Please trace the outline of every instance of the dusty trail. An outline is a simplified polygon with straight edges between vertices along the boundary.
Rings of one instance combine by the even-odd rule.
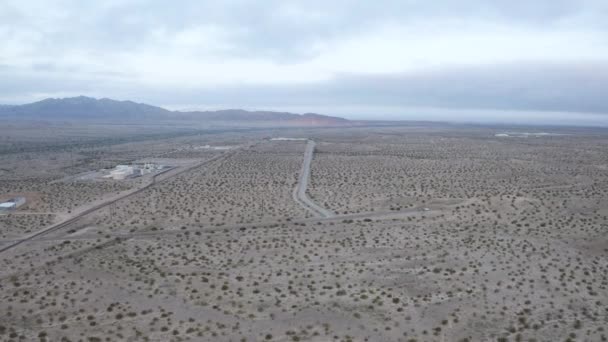
[[[322,218],[314,217],[310,218],[294,219],[290,221],[269,221],[249,223],[240,223],[216,226],[175,230],[143,231],[128,233],[108,233],[103,235],[115,238],[125,239],[142,238],[149,238],[159,236],[199,233],[209,234],[236,229],[259,228],[265,228],[290,223],[311,223],[348,220],[377,219],[383,220],[392,219],[403,219],[407,217],[424,213],[428,214],[437,212],[438,210],[421,211],[421,208],[411,208],[399,211],[366,212],[362,213],[333,215],[332,217]],[[70,240],[95,240],[103,237],[97,234],[84,234],[80,235],[71,235],[56,237],[44,237],[38,238],[32,241],[40,242],[49,241],[56,241],[60,242]],[[0,243],[10,243],[20,241],[15,239],[8,239],[4,240],[0,240]]]
[[[308,141],[305,152],[302,168],[299,175],[298,182],[293,192],[293,197],[296,202],[319,217],[328,218],[335,216],[334,213],[320,206],[310,199],[306,193],[306,191],[310,174],[310,168],[315,146],[315,142],[309,139]]]

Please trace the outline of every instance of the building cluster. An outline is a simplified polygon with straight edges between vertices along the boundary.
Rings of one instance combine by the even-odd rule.
[[[114,169],[110,170],[108,175],[104,176],[106,178],[111,178],[115,180],[123,180],[129,178],[133,178],[142,176],[146,174],[152,173],[165,167],[164,166],[151,163],[147,163],[142,165],[117,165]]]
[[[24,197],[15,197],[4,202],[0,203],[0,211],[6,211],[13,210],[18,208],[26,203],[26,198]]]

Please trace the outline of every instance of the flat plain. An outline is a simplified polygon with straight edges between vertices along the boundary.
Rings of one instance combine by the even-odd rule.
[[[0,126],[0,200],[24,195],[26,205],[0,215],[0,341],[607,341],[608,332],[608,131],[599,129],[544,127],[492,127],[416,123],[385,127],[309,128],[235,130],[165,126],[101,125],[94,127],[30,124]],[[156,162],[172,167],[164,173],[120,180],[81,177],[120,164]],[[302,172],[309,172],[306,196],[331,215],[323,215],[300,202],[295,193]],[[308,171],[303,166],[307,140],[271,140],[277,137],[303,138],[316,142]]]

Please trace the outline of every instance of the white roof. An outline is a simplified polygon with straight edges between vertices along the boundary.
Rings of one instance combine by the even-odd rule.
[[[132,169],[120,169],[118,170],[112,170],[110,173],[110,174],[115,175],[127,175],[132,173],[135,171]]]
[[[3,202],[5,203],[0,203],[0,208],[10,208],[15,207],[15,203],[13,202]]]

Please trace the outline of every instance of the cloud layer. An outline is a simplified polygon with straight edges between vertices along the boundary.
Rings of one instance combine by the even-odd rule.
[[[80,94],[138,100],[178,108],[240,107],[251,108],[315,108],[354,117],[418,119],[410,108],[435,108],[459,111],[466,110],[492,117],[491,110],[541,112],[608,113],[604,95],[608,90],[608,2],[595,0],[484,1],[476,0],[435,2],[421,1],[245,1],[183,1],[176,5],[161,1],[126,0],[101,2],[4,0],[0,7],[0,102],[15,103]]]

